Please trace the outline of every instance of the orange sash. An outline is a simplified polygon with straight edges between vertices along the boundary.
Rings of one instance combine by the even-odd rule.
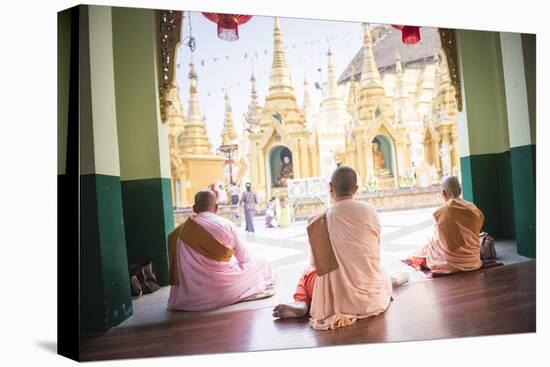
[[[473,204],[466,204],[455,199],[451,199],[434,213],[434,217],[441,232],[450,250],[454,250],[462,247],[465,243],[462,234],[460,233],[458,224],[464,226],[477,235],[480,233],[484,219],[483,213]]]
[[[185,222],[176,227],[168,236],[169,258],[169,279],[170,285],[179,285],[179,268],[177,250],[178,238],[195,251],[208,258],[218,261],[226,262],[230,260],[234,253],[234,250],[224,246],[218,241],[206,230],[197,223],[192,218],[188,218]]]
[[[319,276],[326,274],[334,270],[338,269],[338,263],[333,250],[329,235],[325,211],[325,213],[312,218],[307,227],[307,232],[318,277]]]

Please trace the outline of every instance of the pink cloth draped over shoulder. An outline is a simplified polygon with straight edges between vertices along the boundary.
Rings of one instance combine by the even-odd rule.
[[[326,214],[328,230],[334,253],[339,265],[338,269],[317,277],[315,281],[310,313],[310,325],[316,330],[326,330],[351,325],[358,319],[378,315],[386,310],[390,302],[392,287],[390,278],[382,268],[380,262],[380,227],[378,215],[375,208],[369,204],[350,199],[345,199],[334,203],[328,210]]]
[[[251,255],[240,240],[237,229],[233,223],[213,213],[203,212],[193,217],[194,221],[205,229],[217,240],[225,246],[234,250],[234,256],[227,262],[213,260],[198,253],[178,239],[177,252],[179,264],[179,286],[171,286],[167,307],[172,310],[195,311],[211,310],[229,305],[254,295],[265,292],[268,288],[272,287],[274,282],[270,266],[264,259]]]
[[[446,238],[444,233],[436,222],[434,226],[433,234],[426,245],[412,256],[425,258],[427,267],[434,272],[447,273],[476,270],[480,268],[482,264],[480,257],[480,246],[479,231],[481,227],[479,221],[483,222],[484,217],[482,212],[472,203],[467,202],[463,199],[459,198],[450,200],[444,205],[451,205],[459,207],[463,210],[469,210],[471,215],[476,219],[477,224],[469,226],[477,228],[470,228],[457,222],[458,230],[463,240],[463,243],[452,243],[452,238]]]

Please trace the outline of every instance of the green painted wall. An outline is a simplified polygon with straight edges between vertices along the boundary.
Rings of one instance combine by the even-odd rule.
[[[80,334],[85,334],[104,331],[120,323],[132,314],[132,305],[127,264],[125,232],[122,220],[122,202],[119,177],[113,176],[91,174],[80,176],[80,208],[81,224],[80,247]]]
[[[461,158],[462,174],[463,196],[467,200],[475,203],[485,215],[483,230],[498,238],[515,239],[514,222],[514,213],[511,180],[510,152],[502,152],[504,153],[477,155]]]
[[[168,234],[174,227],[173,213],[171,203],[171,179],[157,178],[151,179],[122,181],[122,189],[128,260],[130,264],[141,264],[149,260],[153,261],[159,285],[168,285],[168,263],[167,238]]]
[[[511,149],[511,162],[513,190],[513,199],[515,211],[515,230],[517,233],[517,245],[519,254],[530,257],[536,257],[536,187],[535,183],[536,173],[536,150],[535,145],[527,145],[529,146],[515,147]]]

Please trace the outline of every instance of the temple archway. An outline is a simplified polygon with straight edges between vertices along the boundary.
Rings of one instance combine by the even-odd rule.
[[[394,160],[393,145],[388,137],[384,135],[378,135],[372,140],[373,146],[373,151],[377,150],[376,145],[382,154],[384,164],[379,167],[377,166],[377,162],[379,164],[383,161],[378,161],[375,157],[375,169],[380,168],[384,171],[389,172],[391,176],[395,176],[395,167]]]
[[[373,157],[373,163],[374,173],[377,178],[379,188],[386,189],[397,188],[397,173],[395,147],[391,139],[385,135],[380,134],[375,136],[372,141]]]
[[[268,180],[272,188],[281,188],[286,187],[286,180],[294,178],[293,159],[291,150],[288,147],[281,145],[270,148],[267,158],[269,170],[268,171],[269,175]]]

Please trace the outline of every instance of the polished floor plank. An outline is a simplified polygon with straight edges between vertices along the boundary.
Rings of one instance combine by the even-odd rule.
[[[306,319],[294,320],[274,320],[271,315],[271,307],[212,315],[198,315],[194,318],[145,326],[115,328],[101,336],[81,340],[81,360],[97,360],[126,358],[267,350],[364,343],[389,342],[531,332],[535,332],[535,260],[471,273],[461,274],[403,286],[394,292],[394,300],[384,314],[360,321],[350,327],[329,331],[316,331],[310,328]]]

